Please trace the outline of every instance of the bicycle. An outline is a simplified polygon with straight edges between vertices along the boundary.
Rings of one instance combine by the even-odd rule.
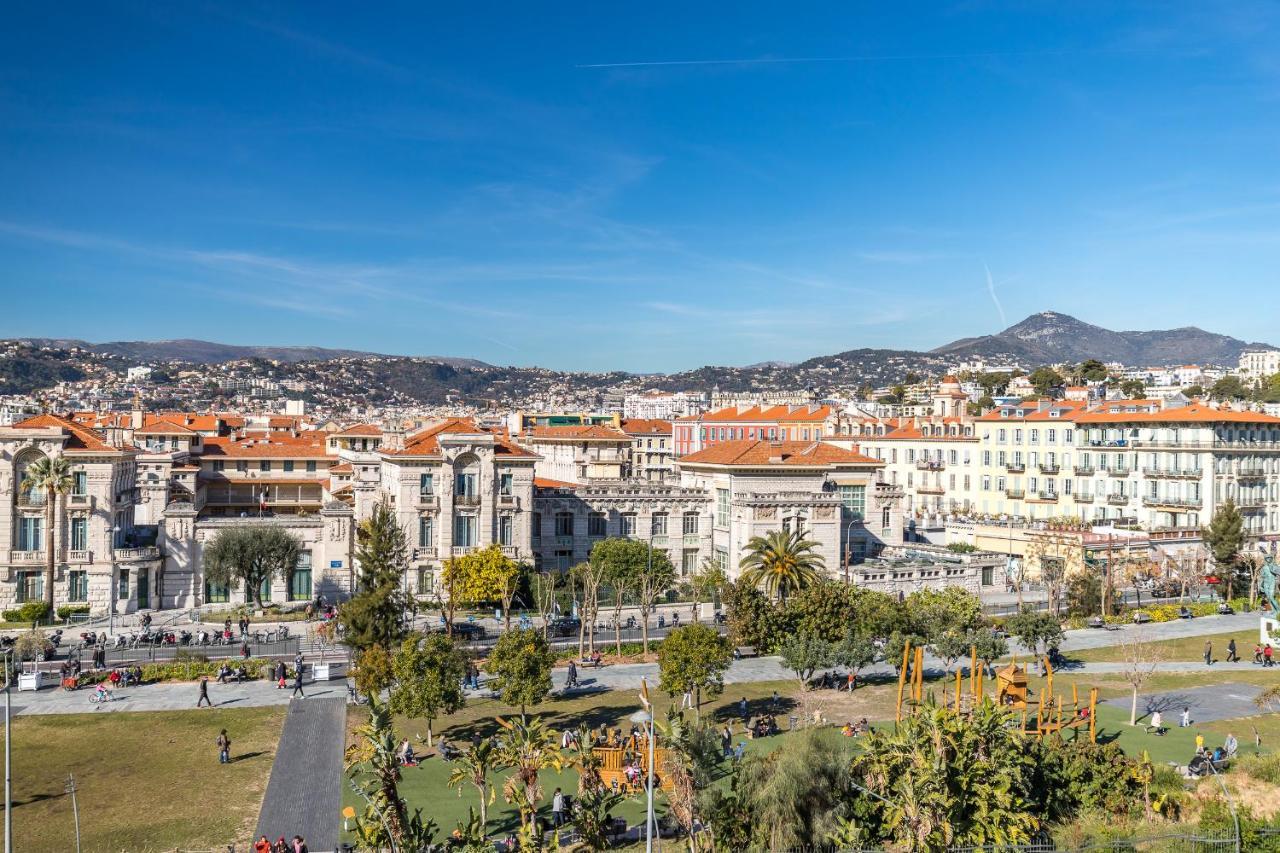
[[[117,700],[112,690],[100,691],[95,690],[89,697],[90,704],[96,706]]]

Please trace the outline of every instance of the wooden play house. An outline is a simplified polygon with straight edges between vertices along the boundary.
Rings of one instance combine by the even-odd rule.
[[[594,746],[593,751],[601,760],[600,775],[603,782],[609,788],[623,792],[644,790],[648,775],[648,739],[642,736],[633,736],[625,739],[625,746]],[[655,787],[671,791],[675,782],[662,772],[669,754],[669,750],[655,743],[654,754],[655,763],[654,772]],[[639,772],[638,783],[633,784],[627,780],[625,769],[628,755],[632,757]]]
[[[1029,688],[1027,675],[1024,669],[1013,662],[996,671],[997,697],[997,704],[1003,707],[1019,710],[1025,710],[1028,704]]]

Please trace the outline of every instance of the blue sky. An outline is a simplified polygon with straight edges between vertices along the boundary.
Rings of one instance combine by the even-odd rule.
[[[992,332],[1046,308],[1116,329],[1194,326],[1278,343],[1274,292],[1280,252],[1280,6],[1248,3],[1025,3],[1013,9],[976,2],[957,4],[539,4],[20,4],[9,7],[0,47],[0,336],[65,336],[99,340],[197,337],[230,342],[337,346],[409,354],[446,354],[557,368],[659,370],[808,357],[862,346],[929,348],[958,337]]]

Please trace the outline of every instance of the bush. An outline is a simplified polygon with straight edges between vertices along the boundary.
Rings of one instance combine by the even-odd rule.
[[[43,601],[32,601],[22,604],[19,608],[3,611],[3,619],[10,622],[23,622],[28,623],[41,621],[48,617],[50,610],[49,605]]]
[[[62,605],[56,608],[56,613],[59,619],[66,622],[72,615],[87,614],[91,611],[89,605]]]

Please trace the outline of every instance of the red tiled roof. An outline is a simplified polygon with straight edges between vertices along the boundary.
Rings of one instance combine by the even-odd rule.
[[[134,448],[121,448],[108,444],[100,434],[68,418],[50,414],[42,414],[27,419],[13,425],[14,429],[45,429],[56,426],[68,433],[68,439],[64,446],[64,450],[75,451],[102,452],[132,452]]]
[[[1033,401],[1005,406],[998,406],[992,411],[978,417],[974,420],[986,422],[1028,421],[1046,421],[1073,420],[1086,410],[1083,401]],[[1009,411],[1010,415],[1006,417],[1002,415],[1002,411]]]
[[[577,488],[577,484],[546,478],[534,477],[533,484],[535,488],[544,489],[573,489]]]
[[[1077,416],[1075,420],[1080,423],[1235,423],[1258,424],[1271,426],[1280,425],[1280,418],[1257,412],[1217,409],[1198,402],[1181,407],[1153,412],[1091,412]]]
[[[807,422],[824,421],[833,414],[830,406],[791,406],[779,405],[766,408],[757,406],[742,409],[731,407],[707,413],[692,419],[707,422],[756,422],[760,421],[789,422]]]
[[[252,437],[237,438],[227,437],[209,437],[204,440],[201,458],[223,458],[230,457],[247,459],[264,458],[303,458],[312,459],[327,458],[324,442],[325,434],[313,431],[297,436],[283,432],[260,433]]]
[[[330,466],[328,470],[330,474],[351,474],[354,470],[350,462],[343,462]]]
[[[157,420],[148,425],[135,431],[135,435],[151,435],[155,434],[174,435],[184,435],[188,436],[195,435],[195,431],[179,424],[164,420]]]
[[[343,429],[331,435],[343,437],[349,436],[366,437],[381,437],[382,431],[380,426],[372,424],[354,424]]]
[[[629,441],[628,436],[623,432],[610,426],[594,425],[571,425],[567,426],[533,426],[528,433],[528,437],[532,439],[539,439],[584,441]]]
[[[457,433],[486,433],[494,436],[495,453],[500,456],[509,457],[537,458],[537,454],[531,452],[511,442],[505,432],[484,429],[468,418],[452,418],[435,425],[407,438],[404,450],[384,451],[384,455],[393,456],[438,457],[442,455],[438,438],[440,434]]]
[[[741,466],[780,465],[797,466],[825,466],[839,464],[858,464],[876,466],[883,466],[883,462],[855,451],[823,442],[748,440],[736,440],[723,442],[680,458],[681,465],[689,463]]]
[[[671,421],[659,419],[649,419],[634,418],[622,420],[621,425],[622,431],[630,435],[668,435],[672,433],[672,425]]]

